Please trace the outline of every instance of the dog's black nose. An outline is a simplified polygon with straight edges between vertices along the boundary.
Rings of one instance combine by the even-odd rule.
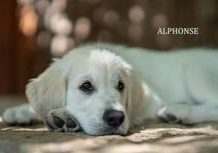
[[[116,127],[120,126],[123,122],[125,117],[123,112],[121,111],[116,110],[112,109],[108,109],[110,110],[106,110],[103,115],[103,120],[110,126]]]

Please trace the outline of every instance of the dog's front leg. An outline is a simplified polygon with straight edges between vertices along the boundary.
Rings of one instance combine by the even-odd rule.
[[[32,125],[30,124],[42,121],[38,115],[35,112],[29,104],[22,104],[24,105],[17,106],[10,108],[6,109],[2,116],[3,120],[6,124],[11,126],[16,125]]]
[[[199,105],[194,104],[182,103],[176,103],[178,104],[173,104],[166,106],[162,108],[158,111],[158,115],[159,119],[165,122],[172,123],[178,123],[188,125],[205,122],[212,121],[218,121],[218,105],[210,105],[203,103],[205,104],[197,104]]]

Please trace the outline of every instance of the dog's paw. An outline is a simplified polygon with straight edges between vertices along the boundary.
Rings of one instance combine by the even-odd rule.
[[[31,125],[36,118],[36,114],[32,111],[30,110],[29,105],[25,104],[20,106],[19,106],[6,109],[7,110],[3,113],[2,118],[5,123],[10,126],[17,125]]]
[[[74,132],[79,130],[80,128],[80,126],[76,119],[65,110],[65,109],[60,108],[52,111],[48,114],[46,120],[45,118],[45,122],[47,126],[51,131],[60,132]]]
[[[158,112],[158,117],[161,121],[169,123],[175,123],[179,124],[190,125],[194,124],[191,119],[190,108],[186,105],[180,104],[182,105],[178,104],[175,104],[177,105],[168,106],[161,108]]]

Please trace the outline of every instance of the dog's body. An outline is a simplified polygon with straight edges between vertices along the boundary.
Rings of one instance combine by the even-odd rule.
[[[192,49],[184,51],[180,50],[175,52],[154,52],[138,48],[128,48],[120,46],[105,44],[83,46],[75,49],[64,57],[51,65],[45,72],[28,84],[27,89],[27,96],[31,105],[40,117],[45,120],[51,128],[67,131],[74,131],[79,128],[73,124],[69,124],[73,119],[86,133],[94,135],[111,134],[125,134],[129,128],[135,125],[144,123],[146,119],[156,119],[161,118],[163,121],[187,124],[191,124],[209,121],[218,121],[218,53],[213,50],[203,49]],[[32,120],[36,120],[36,116],[30,111],[29,106],[26,105],[19,108],[12,108],[6,111],[3,115],[3,119],[9,124],[18,123],[28,123]],[[33,116],[27,119],[22,110]],[[116,55],[109,53],[113,51]],[[54,115],[59,117],[54,119]]]

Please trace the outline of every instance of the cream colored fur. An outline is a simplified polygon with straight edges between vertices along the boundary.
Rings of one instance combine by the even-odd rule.
[[[148,119],[156,120],[159,118],[169,122],[178,122],[186,124],[198,123],[208,121],[218,121],[218,51],[200,48],[184,50],[179,50],[172,52],[159,52],[138,48],[133,48],[107,44],[93,44],[74,49],[61,59],[56,61],[43,73],[37,78],[32,80],[27,86],[26,94],[30,104],[37,113],[42,119],[46,119],[49,112],[60,108],[64,109],[74,117],[86,133],[94,135],[111,134],[125,134],[129,128],[139,124],[143,124]],[[109,130],[102,119],[104,111],[109,108],[123,111],[125,115],[124,123],[117,130]],[[79,91],[78,86],[85,80],[91,80],[96,88],[96,92],[91,95],[85,95]],[[121,95],[115,88],[119,79],[124,80],[125,90]],[[6,122],[15,122],[17,121],[7,117],[10,111],[6,111],[3,117]]]

